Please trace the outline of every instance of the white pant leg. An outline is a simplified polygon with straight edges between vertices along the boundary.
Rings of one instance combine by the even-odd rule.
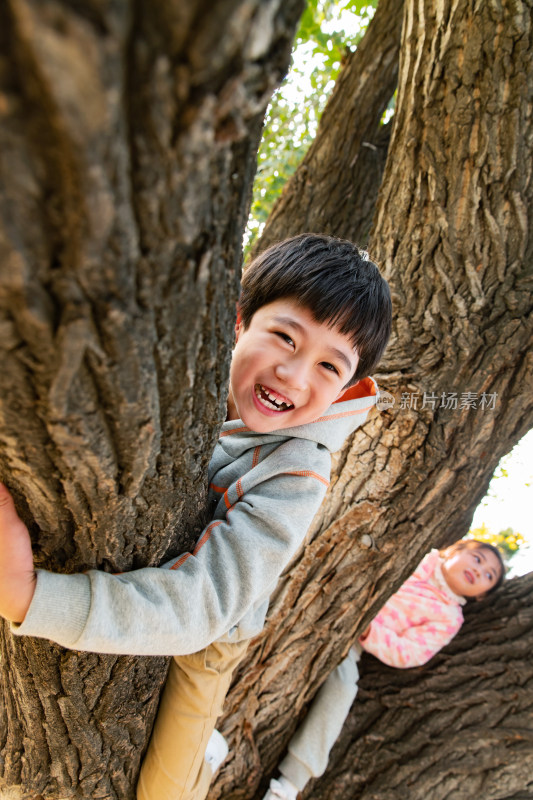
[[[357,663],[359,656],[353,647],[345,659],[329,676],[315,697],[307,715],[289,743],[289,753],[280,765],[280,772],[301,791],[310,778],[322,775],[327,766],[330,752],[339,735],[357,692],[357,685],[359,678]]]

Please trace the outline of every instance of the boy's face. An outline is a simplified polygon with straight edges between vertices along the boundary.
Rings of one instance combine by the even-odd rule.
[[[228,404],[228,420],[240,419],[253,431],[263,433],[304,424],[317,419],[337,398],[356,370],[359,358],[347,335],[341,334],[337,327],[330,328],[326,323],[318,323],[309,310],[288,299],[280,299],[260,308],[253,316],[248,328],[244,329],[242,323],[237,327],[237,336],[232,358]]]
[[[445,555],[442,570],[445,579],[449,587],[457,594],[467,598],[481,597],[495,585],[500,577],[502,568],[498,558],[490,549],[481,547],[474,542],[459,550],[450,551],[450,555]]]

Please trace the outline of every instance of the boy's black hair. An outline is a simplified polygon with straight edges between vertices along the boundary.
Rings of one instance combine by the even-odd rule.
[[[337,326],[342,334],[349,336],[359,356],[358,368],[346,386],[351,385],[372,372],[381,358],[390,336],[392,311],[389,287],[376,265],[368,259],[367,254],[349,241],[325,235],[305,233],[275,244],[254,258],[244,273],[239,306],[244,329],[248,327],[255,312],[262,307],[277,300],[287,298],[310,310],[317,322]]]

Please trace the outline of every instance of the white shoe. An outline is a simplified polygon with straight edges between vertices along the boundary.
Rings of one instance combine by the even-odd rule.
[[[216,728],[211,735],[207,745],[205,756],[205,760],[212,769],[213,774],[215,774],[227,756],[229,751],[228,745],[224,737]]]
[[[282,776],[279,780],[271,779],[269,789],[262,800],[296,800],[298,793],[298,788],[285,778]]]

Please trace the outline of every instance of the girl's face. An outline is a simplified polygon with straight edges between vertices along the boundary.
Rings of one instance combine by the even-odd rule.
[[[450,547],[444,554],[444,561],[442,567],[442,572],[447,584],[453,592],[466,598],[472,598],[481,597],[495,585],[499,579],[502,571],[501,563],[496,555],[490,550],[481,546],[475,542],[467,544],[464,548],[453,551]]]

